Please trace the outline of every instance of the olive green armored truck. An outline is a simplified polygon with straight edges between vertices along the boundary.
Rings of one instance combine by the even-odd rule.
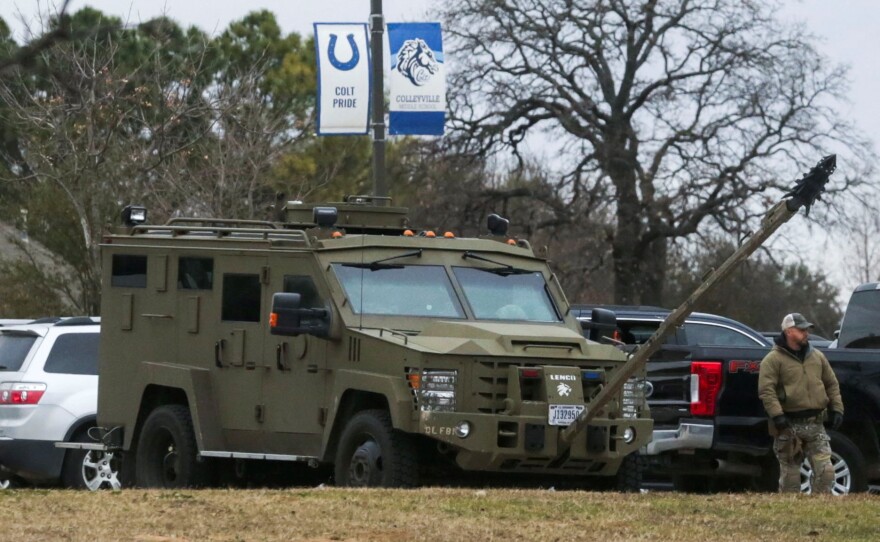
[[[505,220],[492,214],[487,236],[463,239],[446,232],[410,231],[405,209],[391,206],[389,199],[365,196],[318,206],[289,201],[275,222],[176,218],[163,225],[147,225],[145,209],[131,206],[123,213],[126,226],[104,237],[103,280],[98,421],[103,430],[102,447],[122,452],[122,470],[140,487],[199,486],[210,482],[218,471],[257,460],[306,462],[312,466],[332,466],[336,484],[356,486],[414,486],[420,476],[442,463],[466,471],[608,477],[616,474],[625,458],[650,442],[653,425],[644,399],[643,372],[630,379],[573,440],[562,442],[559,437],[627,360],[616,347],[584,339],[556,277],[526,241],[507,237]]]

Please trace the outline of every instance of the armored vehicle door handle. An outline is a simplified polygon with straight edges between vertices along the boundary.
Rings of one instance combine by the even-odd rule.
[[[288,361],[287,350],[288,350],[286,341],[276,345],[276,365],[278,370],[283,371],[290,371],[290,366]]]
[[[173,315],[167,314],[155,314],[147,313],[145,314],[141,314],[141,316],[146,318],[167,319],[173,319]]]
[[[220,368],[224,367],[223,363],[222,356],[225,340],[220,338],[215,344],[214,352],[215,354],[215,365]]]

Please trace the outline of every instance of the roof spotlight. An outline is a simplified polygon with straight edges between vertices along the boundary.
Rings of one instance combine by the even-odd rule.
[[[492,213],[487,218],[487,225],[491,234],[497,236],[502,236],[506,235],[509,227],[509,220],[504,218],[497,214]]]
[[[313,219],[315,224],[319,227],[330,227],[334,225],[338,218],[338,212],[336,207],[315,207],[313,210]]]
[[[146,222],[147,214],[146,208],[141,205],[127,205],[123,210],[121,216],[122,223],[129,228]]]

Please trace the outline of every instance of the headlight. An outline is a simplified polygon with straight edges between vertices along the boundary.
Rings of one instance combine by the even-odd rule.
[[[628,444],[634,442],[636,435],[636,430],[632,427],[627,427],[623,433],[623,441]]]
[[[457,376],[457,370],[425,370],[420,373],[409,373],[408,379],[415,393],[418,408],[423,411],[454,411],[456,402],[455,391]]]
[[[461,421],[454,427],[455,435],[461,438],[465,438],[469,435],[471,430],[471,426],[469,422],[465,421]]]

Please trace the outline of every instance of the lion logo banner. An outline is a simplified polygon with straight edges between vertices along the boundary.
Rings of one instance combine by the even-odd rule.
[[[443,135],[446,104],[445,75],[441,28],[439,23],[388,23],[387,28],[391,56],[389,85],[390,95],[389,130],[390,135]]]
[[[317,129],[318,135],[361,135],[367,133],[370,110],[370,61],[367,24],[359,23],[314,23],[316,54],[318,61],[318,108]]]

